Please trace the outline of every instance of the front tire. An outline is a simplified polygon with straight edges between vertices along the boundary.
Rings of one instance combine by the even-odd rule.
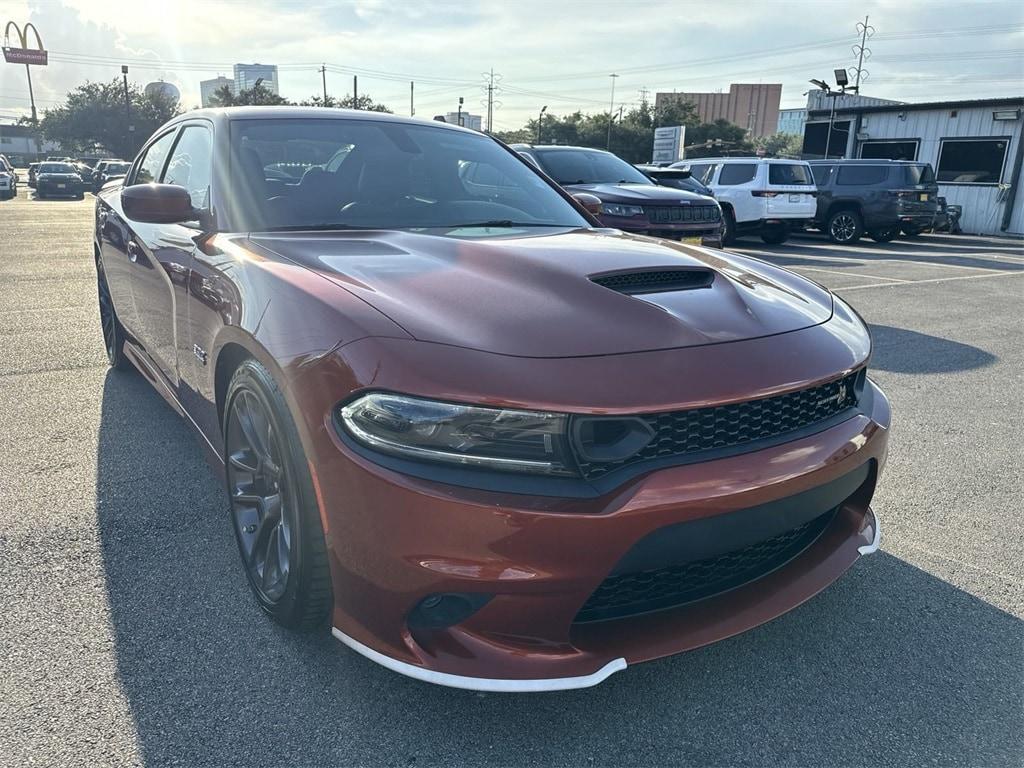
[[[307,459],[285,399],[269,371],[257,361],[248,358],[235,371],[228,386],[223,426],[226,476],[232,522],[249,585],[261,609],[281,625],[293,629],[312,629],[323,625],[332,603],[325,539]]]
[[[831,215],[825,229],[831,242],[842,245],[853,244],[859,240],[863,232],[863,223],[859,214],[853,210],[840,210]]]

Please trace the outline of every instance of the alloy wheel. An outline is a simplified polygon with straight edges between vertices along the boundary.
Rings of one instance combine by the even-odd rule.
[[[848,213],[841,213],[833,217],[830,226],[830,233],[833,239],[837,242],[845,243],[853,239],[857,231],[857,222],[853,215]]]
[[[280,600],[285,593],[291,573],[293,536],[293,517],[296,501],[284,464],[284,453],[272,421],[262,399],[252,390],[241,388],[232,399],[227,423],[226,442],[227,470],[232,516],[244,562],[253,587],[266,602],[272,604]]]

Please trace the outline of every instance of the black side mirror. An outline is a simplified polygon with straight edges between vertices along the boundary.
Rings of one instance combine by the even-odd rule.
[[[149,223],[179,223],[199,218],[200,212],[193,208],[189,192],[183,187],[177,185],[152,183],[128,186],[121,190],[121,200],[125,216],[131,220]]]

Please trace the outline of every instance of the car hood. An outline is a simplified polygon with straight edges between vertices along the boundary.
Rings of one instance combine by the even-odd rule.
[[[600,198],[603,202],[666,205],[691,202],[711,204],[707,197],[689,191],[658,185],[623,183],[619,184],[610,183],[606,184],[588,184],[566,185],[566,189],[572,192],[587,192]]]
[[[397,231],[262,234],[249,236],[252,244],[316,271],[379,310],[416,339],[507,355],[530,357],[592,356],[723,343],[789,332],[825,322],[832,314],[832,296],[818,285],[785,270],[741,256],[607,230],[507,231],[495,238],[479,230],[461,230],[442,235]],[[594,282],[594,275],[677,268],[704,272],[710,286],[632,296]]]

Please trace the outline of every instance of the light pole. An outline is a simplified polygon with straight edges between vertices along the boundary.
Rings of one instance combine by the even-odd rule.
[[[541,108],[538,119],[537,131],[536,144],[541,144],[542,128],[542,122],[543,116],[547,109],[547,105],[545,105]]]
[[[131,123],[130,114],[130,100],[128,82],[127,78],[128,68],[126,65],[122,65],[121,70],[123,78],[124,95],[125,101],[126,122],[128,137],[129,149],[132,149],[131,135],[135,128]],[[129,151],[128,155],[133,154]]]
[[[610,151],[610,146],[612,129],[612,125],[614,109],[614,101],[615,81],[619,75],[613,73],[609,75],[612,80],[611,89],[611,98],[609,114],[609,121],[608,125],[606,149]]]
[[[464,101],[464,97],[459,97],[458,101],[457,122],[459,126],[463,126],[462,111]]]

